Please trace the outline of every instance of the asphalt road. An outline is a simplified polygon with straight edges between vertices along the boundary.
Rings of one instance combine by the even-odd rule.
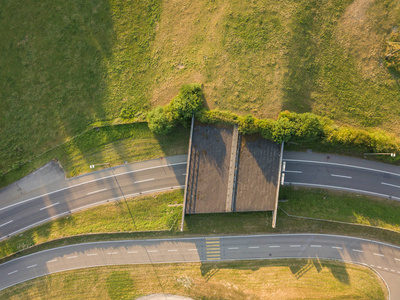
[[[125,197],[132,197],[137,195],[176,188],[182,189],[185,181],[186,163],[185,157],[177,157],[179,158],[171,161],[167,159],[152,161],[146,163],[134,164],[130,166],[123,166],[116,169],[109,169],[98,173],[80,177],[73,180],[65,182],[64,186],[54,189],[50,186],[46,192],[41,189],[42,194],[31,197],[25,194],[23,199],[16,199],[11,203],[7,201],[8,205],[0,208],[0,240],[4,239],[29,228],[45,222],[91,206],[98,205],[107,202],[123,199],[122,191]]]
[[[286,152],[283,159],[282,174],[282,181],[284,185],[294,185],[335,189],[377,196],[396,200],[400,200],[400,167],[366,160],[337,156],[316,154],[312,153],[298,153]]]
[[[313,263],[313,267],[319,269],[323,268],[323,264],[318,259],[328,259],[349,262],[367,266],[376,271],[383,279],[389,289],[391,299],[400,299],[400,247],[393,246],[368,240],[341,236],[308,234],[292,234],[284,235],[225,236],[173,239],[116,241],[81,244],[62,247],[44,251],[25,256],[0,265],[0,290],[31,279],[49,274],[68,270],[98,266],[130,264],[169,263],[223,261],[232,260],[252,260],[286,258],[318,258]],[[346,282],[350,279],[343,277],[337,279]]]

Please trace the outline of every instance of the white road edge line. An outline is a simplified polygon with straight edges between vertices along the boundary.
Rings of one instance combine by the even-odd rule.
[[[120,173],[114,175],[110,175],[80,183],[63,188],[44,194],[16,203],[10,205],[2,208],[0,208],[0,211],[3,210],[7,209],[11,207],[19,205],[45,196],[69,189],[79,186],[98,181],[106,179],[124,175],[152,169],[160,168],[178,165],[187,164],[187,162],[182,162],[178,163],[164,165],[151,167]]]
[[[14,221],[12,220],[10,221],[9,221],[1,225],[0,226],[1,227],[11,223],[12,222]]]
[[[318,161],[303,160],[295,159],[282,159],[285,161],[297,162],[310,163],[320,164],[333,165],[345,167],[350,168],[360,169],[377,172],[384,173],[396,176],[400,176],[400,174],[388,171],[384,171],[382,170],[364,167],[352,165],[348,165],[339,163],[333,163]]]
[[[17,270],[14,271],[7,274],[10,275],[15,273],[19,271]]]
[[[383,254],[373,253],[373,254],[377,256],[384,257],[384,255]]]
[[[55,206],[59,204],[59,202],[52,204],[47,206],[40,209],[39,208],[40,211],[51,207]]]
[[[89,195],[101,192],[107,190],[107,188],[106,188],[99,190],[87,193],[87,195]]]
[[[352,179],[352,176],[339,175],[335,174],[331,174],[332,177],[337,177],[341,178]]]
[[[383,182],[380,183],[383,185],[385,185],[397,188],[400,188],[400,186],[387,183]]]
[[[154,178],[150,178],[152,179],[147,179],[133,182],[136,183],[134,184],[146,182],[153,181],[156,179]]]
[[[33,264],[35,265],[28,266],[27,269],[32,268],[37,266],[37,264]]]

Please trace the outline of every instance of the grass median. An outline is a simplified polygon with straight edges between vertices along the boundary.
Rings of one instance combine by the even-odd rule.
[[[56,298],[71,299],[132,299],[140,296],[157,293],[185,295],[195,299],[323,299],[386,299],[387,295],[386,289],[382,281],[369,269],[354,265],[322,260],[288,259],[290,260],[244,261],[209,263],[163,264],[123,266],[111,266],[69,271],[38,278],[7,289],[0,294],[0,299],[52,299]]]

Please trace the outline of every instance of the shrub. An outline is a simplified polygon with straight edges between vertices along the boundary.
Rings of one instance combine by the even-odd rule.
[[[149,128],[151,131],[157,134],[163,134],[163,135],[167,134],[171,132],[175,126],[176,122],[172,112],[167,108],[167,109],[161,106],[157,106],[157,107],[150,111],[147,115],[147,120]]]
[[[249,115],[245,115],[247,116],[242,116],[238,117],[238,121],[239,131],[243,134],[253,134],[259,132],[259,128],[256,125],[255,120],[256,120],[253,116]]]
[[[202,92],[201,86],[198,84],[188,84],[182,86],[179,93],[172,101],[169,105],[170,105],[176,119],[182,124],[187,127],[192,117],[193,113],[197,113],[202,109],[204,96]]]

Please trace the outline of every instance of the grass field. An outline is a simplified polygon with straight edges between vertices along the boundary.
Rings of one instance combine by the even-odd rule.
[[[386,299],[386,289],[384,285],[373,272],[365,268],[349,264],[320,260],[292,260],[246,261],[211,263],[164,264],[124,266],[110,266],[64,272],[35,279],[8,289],[0,293],[0,299],[52,299],[56,298],[69,299],[133,299],[139,296],[157,293],[184,295],[197,299],[370,299]]]
[[[147,123],[136,123],[124,125],[108,126],[93,129],[88,131],[76,138],[44,154],[9,172],[4,176],[0,178],[0,188],[5,186],[27,175],[34,170],[39,168],[49,161],[54,158],[58,159],[66,173],[67,177],[71,177],[90,172],[90,164],[109,163],[113,166],[125,164],[125,160],[130,163],[134,162],[187,153],[189,138],[189,129],[183,128],[179,128],[167,135],[158,135],[151,132],[148,128]]]
[[[111,123],[125,121],[119,119],[121,110],[126,109],[138,115],[152,106],[169,102],[177,93],[182,84],[197,82],[203,84],[207,107],[227,109],[243,114],[250,113],[260,117],[276,117],[279,111],[286,109],[302,112],[310,111],[330,117],[338,122],[361,127],[378,127],[400,135],[400,111],[399,74],[386,68],[384,58],[388,38],[399,28],[400,4],[397,0],[358,0],[286,1],[255,0],[250,3],[237,0],[203,0],[192,3],[182,0],[171,1],[155,0],[132,1],[118,0],[89,2],[73,1],[16,1],[0,2],[0,53],[0,132],[0,173],[29,160],[80,133],[94,123],[101,121]],[[106,149],[121,148],[120,144],[111,142]]]
[[[331,219],[337,221],[380,227],[396,231],[400,233],[400,202],[396,201],[342,192],[305,188],[297,188],[284,186],[280,190],[280,199],[284,199],[288,201],[279,203],[279,207],[283,208],[287,212],[292,215],[323,219]]]

